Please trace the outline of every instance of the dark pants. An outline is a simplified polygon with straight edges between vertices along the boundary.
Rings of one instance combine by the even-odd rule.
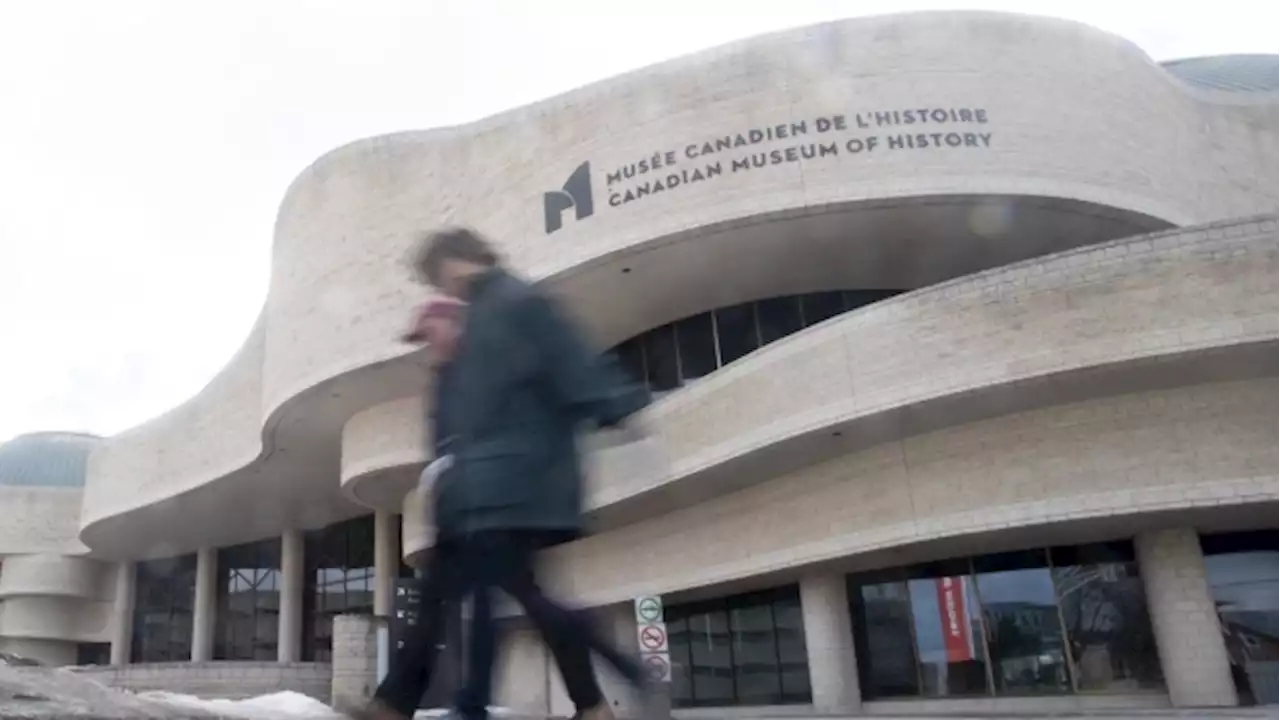
[[[625,655],[599,632],[586,613],[565,608],[546,598],[537,585],[534,571],[537,552],[562,541],[556,534],[536,531],[507,531],[500,533],[488,533],[479,537],[488,557],[504,556],[511,559],[517,582],[513,585],[496,582],[487,587],[476,587],[470,635],[465,685],[458,697],[458,708],[465,718],[483,718],[490,700],[497,643],[492,614],[491,587],[498,586],[519,602],[551,651],[564,678],[567,693],[578,712],[594,707],[604,700],[590,662],[590,652],[594,651],[608,662],[632,685],[642,689],[646,676],[637,659]]]
[[[459,710],[469,718],[482,718],[491,693],[491,680],[497,644],[492,617],[491,590],[498,587],[519,602],[551,652],[565,682],[567,693],[578,710],[594,707],[604,700],[590,662],[590,649],[596,649],[627,678],[638,685],[643,677],[638,662],[621,655],[612,645],[604,641],[584,614],[567,609],[546,598],[537,584],[534,572],[536,553],[548,543],[541,534],[521,531],[497,532],[478,533],[464,538],[442,538],[432,551],[422,583],[420,598],[422,605],[419,624],[412,628],[403,648],[394,657],[390,671],[374,696],[401,714],[411,717],[429,685],[443,628],[444,609],[473,593],[475,601],[466,683],[458,698]]]

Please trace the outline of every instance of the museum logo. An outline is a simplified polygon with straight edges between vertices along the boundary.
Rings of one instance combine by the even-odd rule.
[[[907,173],[914,160],[929,169],[941,164],[962,166],[971,161],[971,153],[991,150],[994,139],[990,115],[984,106],[924,105],[891,109],[853,109],[848,112],[792,117],[768,124],[688,138],[684,143],[656,149],[623,163],[604,163],[598,187],[593,188],[590,161],[581,162],[559,189],[543,193],[545,233],[550,234],[562,229],[567,211],[572,209],[578,221],[595,214],[594,191],[599,191],[602,208],[619,208],[707,182],[717,182],[746,173],[758,174],[779,166],[798,164],[815,167],[834,162],[854,162],[891,153],[899,156],[916,155],[919,159],[902,157]],[[923,157],[927,153],[946,153],[941,159]],[[791,178],[806,178],[806,173],[792,172]],[[746,186],[739,184],[732,191],[741,193]]]
[[[577,220],[582,220],[593,215],[594,209],[590,173],[590,161],[584,161],[570,175],[560,190],[544,192],[544,209],[545,231],[548,235],[562,228],[564,212],[573,209]]]

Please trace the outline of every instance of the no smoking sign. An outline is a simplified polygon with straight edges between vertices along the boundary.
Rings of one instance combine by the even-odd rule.
[[[642,653],[663,653],[668,652],[668,638],[665,623],[651,623],[637,627],[637,640]]]

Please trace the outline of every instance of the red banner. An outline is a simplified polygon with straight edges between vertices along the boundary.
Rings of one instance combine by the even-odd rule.
[[[963,578],[944,577],[936,580],[939,610],[948,663],[966,662],[973,659],[973,650],[970,638],[969,615],[967,609]]]

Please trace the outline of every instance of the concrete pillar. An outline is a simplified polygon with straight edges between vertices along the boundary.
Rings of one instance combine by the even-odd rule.
[[[331,693],[333,706],[337,708],[350,709],[362,707],[368,702],[376,688],[377,656],[377,629],[379,620],[363,615],[339,615],[334,618],[332,642],[332,678]]]
[[[860,714],[861,700],[846,582],[841,574],[822,574],[804,578],[800,584],[801,603],[814,709],[820,714]]]
[[[1204,559],[1197,532],[1192,527],[1146,532],[1134,540],[1159,656],[1172,705],[1176,707],[1236,706],[1238,702],[1225,643],[1206,577]]]
[[[376,511],[374,521],[374,542],[375,570],[373,603],[375,616],[385,618],[390,617],[393,611],[393,602],[396,580],[400,563],[400,549],[397,542],[398,536],[396,525],[400,520],[397,514],[384,511]]]
[[[134,614],[136,595],[136,568],[133,562],[116,563],[115,570],[113,613],[113,623],[111,639],[110,661],[113,666],[127,665],[131,659]]]
[[[192,634],[192,662],[206,662],[213,659],[213,641],[216,628],[216,597],[218,566],[216,548],[201,548],[197,553],[197,561]]]
[[[282,663],[298,662],[300,658],[302,635],[303,596],[305,583],[304,546],[303,532],[296,530],[290,530],[283,534],[281,540],[280,610],[278,628],[278,661]]]

